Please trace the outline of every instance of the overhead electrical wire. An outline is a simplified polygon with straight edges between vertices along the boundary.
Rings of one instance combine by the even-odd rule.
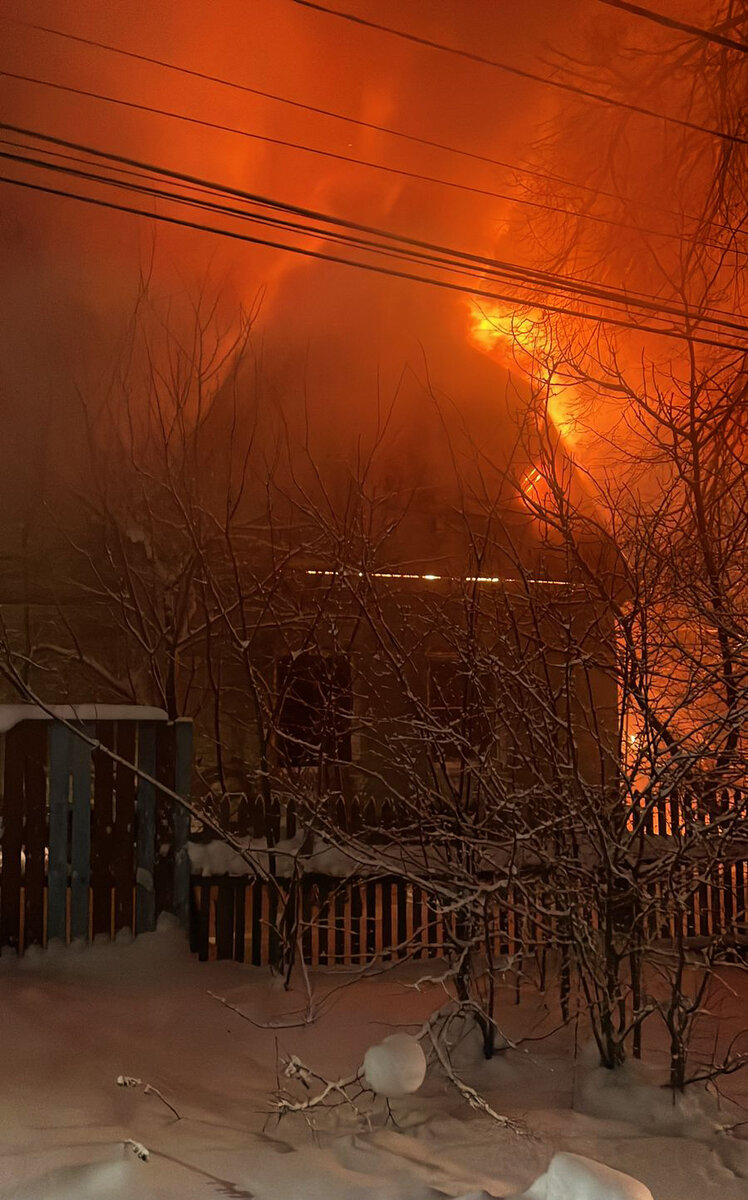
[[[655,325],[598,312],[594,313],[567,308],[536,296],[500,293],[443,279],[436,279],[326,253],[306,247],[293,246],[164,214],[123,205],[88,195],[56,189],[27,180],[4,176],[3,181],[49,194],[66,196],[88,203],[249,242],[401,278],[409,279],[473,296],[526,306],[542,311],[558,313],[597,323],[609,324],[703,343],[742,352],[746,347],[662,325]],[[286,226],[288,214],[320,220],[325,224],[384,237],[387,243],[363,248],[390,254],[399,247],[411,245],[418,248],[418,265],[424,265],[422,250],[442,252],[444,248],[335,218],[306,209],[171,171],[55,138],[48,138],[51,143],[82,151],[117,164],[124,163],[146,171],[162,173],[168,178],[221,191],[281,212]],[[504,282],[512,282],[514,287],[542,286],[558,291],[570,283],[564,277],[554,278],[548,273],[526,271],[513,264],[500,264],[487,260],[492,274],[504,272]],[[693,320],[686,312],[673,310],[670,315],[662,305],[649,306],[626,295],[609,291],[600,295],[598,302],[608,307],[613,303],[646,310],[651,307],[656,317],[665,314]],[[476,264],[485,269],[485,262],[478,257],[448,250],[444,261],[431,260],[427,265],[445,269],[474,270]],[[191,202],[179,193],[167,192],[149,186],[145,190],[151,197],[177,203]],[[721,328],[731,328],[740,333],[748,333],[748,326],[707,317],[703,321]],[[294,232],[316,237],[326,237],[329,231],[303,226],[294,228]],[[116,179],[100,177],[93,182],[116,187],[133,186]],[[46,135],[5,126],[11,131],[46,140]],[[590,289],[577,287],[575,291],[586,299],[591,299]],[[50,163],[37,160],[30,165],[50,170]],[[236,216],[235,211],[213,206],[225,216]],[[254,215],[242,211],[239,215],[257,220]],[[67,174],[75,174],[68,167]]]
[[[620,10],[678,32],[719,45],[726,48],[737,50],[743,53],[748,53],[748,44],[728,37],[722,34],[717,30],[692,25],[635,3],[631,3],[626,0],[597,0],[602,4]]]
[[[594,298],[647,309],[658,314],[664,313],[691,320],[691,314],[650,294],[626,290],[520,264],[460,250],[348,219],[337,217],[315,210],[266,197],[250,191],[110,152],[6,123],[0,123],[0,129],[93,156],[99,161],[130,167],[185,184],[206,189],[276,210],[287,212],[346,230],[386,239],[411,249],[424,250],[456,261],[524,281],[529,279],[536,283]],[[727,322],[731,327],[743,330],[746,325]],[[712,316],[703,315],[703,320],[712,321]]]
[[[748,145],[747,138],[679,117],[596,92],[565,80],[550,78],[512,64],[375,21],[347,11],[330,7],[312,0],[290,0],[290,2],[304,8],[339,19],[430,49],[451,55],[556,89],[611,107],[619,108],[638,115],[663,121],[729,142]]]
[[[154,174],[116,167],[136,182],[131,182],[70,168],[63,172],[93,182],[120,187],[156,198],[210,210],[223,215],[270,225],[301,235],[324,239],[389,257],[398,258],[485,281],[487,277],[505,281],[509,278],[516,286],[529,287],[541,284],[553,292],[594,299],[603,309],[626,312],[626,306],[617,295],[563,277],[563,282],[556,282],[559,278],[525,268],[520,273],[503,270],[494,261],[436,246],[437,254],[410,248],[431,245],[408,240],[406,245],[386,244],[335,230],[325,229],[218,203],[213,197],[224,194],[217,185],[179,184],[199,196],[187,196],[153,187]],[[36,158],[0,151],[0,159],[55,170],[56,166]],[[732,316],[723,310],[712,308],[700,314],[702,321],[743,330],[743,326],[718,320],[718,314]],[[87,166],[99,165],[83,157],[45,149],[45,155]],[[655,314],[684,316],[681,310],[653,304],[649,306]],[[628,306],[640,299],[650,301],[650,297],[637,292],[626,292]],[[27,149],[33,154],[33,149],[0,137],[0,144],[16,150]],[[534,299],[530,296],[516,300],[532,307]]]
[[[0,20],[48,34],[72,42],[98,49],[140,62],[146,62],[164,69],[276,102],[359,127],[504,169],[520,174],[555,183],[594,195],[628,203],[662,214],[701,223],[701,218],[688,214],[674,213],[648,201],[634,198],[567,178],[558,174],[503,160],[404,131],[392,126],[380,124],[307,103],[154,56],[122,48],[111,43],[79,35],[38,23],[1,16]],[[709,221],[716,228],[725,228],[717,222]]]
[[[552,211],[571,214],[571,210],[558,206],[516,197],[509,193],[500,192],[373,161],[271,136],[138,102],[18,73],[0,69],[0,76],[30,83],[173,119],[281,147],[371,169],[377,170],[414,180],[438,185],[498,200],[506,200]],[[590,219],[611,223],[617,223],[608,218],[594,216]]]
[[[304,153],[396,175],[417,181],[429,183],[523,206],[530,207],[620,229],[627,229],[639,234],[683,242],[688,236],[681,233],[632,224],[602,215],[516,195],[510,192],[500,192],[434,176],[291,141],[149,104],[12,71],[0,69],[0,77],[44,87],[153,115],[159,116]],[[724,246],[705,240],[704,244],[723,251]]]
[[[127,214],[255,245],[267,247],[398,279],[421,283],[469,296],[517,304],[517,296],[504,295],[483,289],[468,288],[445,280],[437,280],[407,272],[388,269],[377,265],[257,237],[153,211],[47,186],[8,176],[0,176],[0,182],[48,195],[72,199],[97,207]],[[533,300],[532,306],[545,312],[565,315],[602,324],[606,324],[730,351],[743,355],[748,351],[748,347],[671,329],[575,311]],[[527,300],[519,300],[523,304],[529,304]]]
[[[35,22],[0,16],[2,20],[73,42],[153,65],[198,79],[209,82],[321,116],[466,158],[531,176],[552,180],[587,191],[596,192],[594,188],[568,180],[561,176],[554,175],[419,135],[315,105],[229,79],[157,57],[119,47],[111,43],[79,35]]]
[[[220,203],[217,197],[222,194],[214,188],[197,184],[181,184],[186,190],[196,195],[186,195],[153,186],[156,176],[145,172],[116,167],[128,179],[122,180],[117,177],[58,165],[33,156],[33,148],[0,137],[0,146],[30,150],[30,155],[0,151],[0,159],[25,165],[57,171],[76,178],[136,192],[154,198],[209,210],[218,214],[269,225],[292,233],[338,243],[390,257],[401,258],[483,279],[489,271],[465,264],[458,260],[413,251],[396,245],[388,245],[341,231],[308,225],[282,217]],[[70,155],[44,148],[44,154],[67,162],[92,167],[99,165],[81,156]]]
[[[542,285],[556,291],[564,291],[607,303],[644,308],[659,315],[663,313],[691,320],[690,314],[675,306],[664,303],[661,298],[638,292],[623,290],[577,278],[483,256],[406,236],[283,202],[269,199],[247,191],[135,160],[14,126],[0,126],[8,131],[93,155],[110,169],[113,162],[118,170],[124,164],[136,167],[136,171],[126,173],[162,177],[177,181],[180,185],[222,195],[228,195],[278,211],[289,212],[349,231],[362,232],[405,247],[409,253],[414,249],[439,258],[439,265],[479,268],[481,272],[508,278],[525,286],[528,282]],[[724,324],[742,331],[746,327],[732,321],[724,322],[711,315],[725,310],[711,309],[699,314],[700,319],[711,323]],[[723,313],[730,318],[736,315],[731,313]],[[237,215],[246,215],[244,209]],[[17,143],[10,144],[18,149]]]

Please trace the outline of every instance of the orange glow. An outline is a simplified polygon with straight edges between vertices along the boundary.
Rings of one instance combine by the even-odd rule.
[[[520,485],[523,492],[529,499],[537,499],[539,492],[539,484],[542,478],[541,472],[536,466],[525,472],[520,482]]]
[[[374,571],[369,573],[369,578],[392,580],[416,580],[430,582],[434,581],[475,583],[480,584],[501,585],[509,583],[527,583],[551,586],[571,587],[567,580],[535,578],[528,577],[524,579],[508,576],[467,576],[463,577],[401,572]],[[364,572],[356,570],[352,571],[308,568],[305,572],[307,576],[317,576],[330,577],[340,575],[351,575],[358,578],[364,578]]]
[[[503,304],[471,300],[469,304],[470,318],[470,340],[476,348],[510,368],[515,365],[534,386],[542,388],[547,415],[569,453],[580,440],[574,390],[560,382],[553,368],[547,329],[540,312],[530,309],[520,313]]]
[[[543,333],[538,318],[528,314],[520,315],[503,304],[480,302],[474,300],[469,302],[471,315],[471,339],[476,347],[485,353],[501,355],[502,350],[516,360],[534,356],[537,345],[538,334]]]

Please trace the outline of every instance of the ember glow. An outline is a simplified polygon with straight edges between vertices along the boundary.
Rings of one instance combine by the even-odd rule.
[[[525,359],[534,359],[537,340],[540,335],[540,325],[539,314],[520,314],[502,304],[473,300],[469,304],[471,326],[470,331],[471,339],[475,345],[485,353],[499,355],[503,352],[508,356],[514,356],[518,353]]]
[[[469,339],[476,348],[505,367],[518,369],[531,386],[542,390],[547,415],[568,454],[579,444],[581,438],[573,389],[560,382],[557,376],[548,366],[551,357],[548,336],[548,325],[538,310],[517,312],[502,304],[489,304],[473,299],[469,304]]]
[[[748,1175],[748,1053],[748,792],[747,465],[748,0],[526,0],[218,0],[4,0],[0,14],[0,254],[5,292],[0,340],[0,860],[0,1062],[0,1200],[230,1196],[272,1200],[410,1200],[417,1195],[736,1200]]]

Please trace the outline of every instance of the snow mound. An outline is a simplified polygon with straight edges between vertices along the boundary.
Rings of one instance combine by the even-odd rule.
[[[651,1135],[708,1137],[723,1128],[726,1122],[726,1113],[720,1110],[720,1101],[697,1086],[690,1087],[686,1093],[674,1095],[670,1089],[662,1086],[661,1072],[650,1070],[641,1062],[627,1062],[613,1071],[599,1067],[579,1074],[575,1107],[588,1115],[604,1119],[628,1122]]]
[[[116,1161],[78,1164],[59,1168],[8,1193],[0,1192],[4,1200],[42,1200],[155,1200],[155,1194],[148,1186],[146,1176],[147,1170],[141,1162]]]
[[[92,703],[53,705],[41,707],[33,704],[17,704],[0,704],[0,733],[7,732],[23,721],[34,720],[48,721],[54,718],[75,723],[106,721],[137,721],[148,722],[155,721],[164,722],[169,720],[166,710],[149,706],[111,705]]]
[[[243,836],[235,838],[235,845],[248,853],[249,861],[235,848],[217,839],[206,841],[190,841],[187,846],[192,873],[206,877],[226,875],[237,876],[253,876],[257,870],[268,872],[272,858],[274,873],[281,877],[289,877],[297,866],[307,872],[343,878],[353,873],[370,874],[372,869],[359,865],[349,856],[315,836],[311,847],[307,846],[308,832],[302,828],[292,837],[269,845],[266,837],[253,837]]]
[[[644,1184],[630,1176],[598,1162],[573,1153],[559,1152],[554,1155],[546,1173],[539,1177],[525,1195],[525,1200],[653,1200],[652,1193]]]
[[[375,1094],[390,1098],[400,1097],[416,1092],[423,1083],[426,1072],[426,1058],[418,1041],[407,1033],[398,1033],[389,1036],[380,1043],[370,1047],[364,1056],[363,1069],[366,1082]]]

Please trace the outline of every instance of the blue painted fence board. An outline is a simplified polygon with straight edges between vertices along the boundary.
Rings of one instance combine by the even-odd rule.
[[[74,736],[67,727],[58,722],[53,722],[49,729],[49,827],[48,874],[47,940],[56,939],[66,940],[66,922],[68,871],[68,847],[70,798],[71,740]]]
[[[24,743],[23,730],[18,725],[5,735],[4,760],[4,781],[2,803],[2,877],[0,891],[0,946],[7,947],[15,953],[22,949],[20,942],[20,908],[22,880],[21,860],[23,840],[24,802]]]
[[[136,912],[135,923],[137,932],[154,930],[156,922],[154,881],[156,801],[154,785],[142,776],[138,776],[136,802],[137,824],[136,885]],[[156,726],[151,723],[140,723],[138,729],[138,768],[147,775],[155,778],[156,766]]]
[[[183,928],[187,929],[189,921],[190,877],[190,863],[187,843],[189,839],[190,827],[190,815],[187,810],[175,802],[173,808],[174,850],[174,912]],[[174,790],[188,801],[191,794],[192,724],[188,721],[178,721],[175,726],[176,751],[175,756],[175,777]]]
[[[90,829],[92,790],[92,747],[73,733],[71,747],[72,800],[71,866],[71,939],[88,939],[89,931],[90,847],[91,833]],[[81,725],[82,732],[88,736],[94,736],[94,727],[90,723]]]
[[[88,940],[93,932],[108,936],[133,925],[136,933],[154,929],[159,911],[173,911],[186,929],[190,912],[189,813],[167,793],[176,793],[189,801],[191,788],[192,729],[190,721],[132,720],[117,713],[71,724],[52,716],[44,726],[38,718],[21,721],[0,737],[0,764],[4,786],[0,788],[0,945],[21,953],[26,946],[52,940]],[[115,766],[105,747],[114,745],[125,761]],[[101,744],[95,750],[85,738]]]

